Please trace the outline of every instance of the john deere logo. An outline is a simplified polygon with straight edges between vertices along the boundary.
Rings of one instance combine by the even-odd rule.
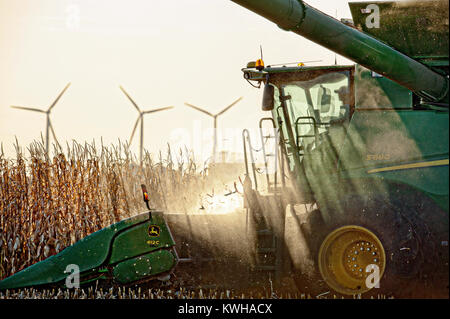
[[[156,225],[151,225],[150,227],[149,225],[148,233],[150,237],[158,237],[160,234],[160,227]]]

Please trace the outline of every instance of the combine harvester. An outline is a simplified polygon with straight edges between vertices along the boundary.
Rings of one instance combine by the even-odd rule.
[[[449,103],[448,1],[349,3],[354,20],[344,24],[298,0],[232,0],[238,4],[272,21],[284,30],[291,31],[358,63],[354,65],[309,67],[303,66],[266,67],[261,59],[248,65],[243,71],[245,79],[251,83],[264,83],[262,110],[271,112],[271,117],[261,120],[271,122],[278,134],[281,159],[281,188],[277,184],[276,175],[267,176],[269,194],[262,194],[255,189],[257,174],[247,171],[246,196],[250,214],[258,221],[253,228],[257,243],[272,233],[276,242],[286,243],[299,286],[304,286],[305,268],[295,262],[295,250],[304,241],[319,278],[333,291],[349,295],[365,293],[372,288],[374,293],[389,293],[399,297],[431,296],[436,297],[448,296],[449,184],[448,119]],[[288,225],[298,224],[302,234],[290,242],[285,240]],[[281,260],[283,245],[278,245],[274,266],[274,271],[281,271],[287,260]],[[277,158],[266,156],[266,163]],[[302,205],[308,209],[299,214]]]
[[[261,59],[243,68],[244,78],[254,86],[264,85],[262,108],[272,116],[260,120],[261,133],[268,128],[271,134],[260,136],[265,165],[263,175],[254,162],[255,150],[247,130],[243,132],[246,173],[243,183],[245,211],[218,215],[161,214],[151,211],[100,230],[61,252],[0,282],[0,290],[52,284],[65,285],[67,264],[78,264],[82,283],[105,278],[119,284],[137,283],[170,273],[179,261],[178,271],[185,270],[203,282],[223,281],[230,286],[255,283],[267,285],[268,279],[278,285],[285,278],[294,278],[300,290],[309,293],[315,291],[354,295],[367,293],[388,294],[398,297],[448,297],[449,186],[448,181],[448,24],[448,3],[443,1],[350,3],[354,25],[344,24],[298,0],[232,0],[279,25],[282,29],[295,32],[356,62],[352,65],[266,67]],[[371,29],[366,22],[371,13],[379,13],[379,25]]]

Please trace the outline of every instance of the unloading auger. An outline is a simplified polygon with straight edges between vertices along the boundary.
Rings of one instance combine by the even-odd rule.
[[[148,195],[145,185],[142,185],[143,195],[148,211],[116,223],[100,230],[84,238],[57,254],[35,264],[7,278],[0,282],[0,290],[22,288],[26,287],[53,286],[67,287],[68,281],[72,285],[76,284],[73,279],[78,277],[80,285],[99,280],[109,280],[117,284],[123,285],[141,282],[157,278],[162,278],[173,270],[178,261],[174,240],[162,213],[150,208],[148,204]]]
[[[416,29],[420,23],[411,19],[408,32],[402,31],[404,34],[394,29],[390,33],[378,30],[384,30],[386,25],[391,26],[395,21],[387,21],[383,16],[382,28],[366,28],[365,31],[373,33],[382,38],[384,42],[369,34],[347,25],[323,13],[300,0],[231,0],[277,24],[281,29],[293,32],[337,53],[407,88],[425,100],[432,102],[448,102],[448,74],[436,71],[426,58],[431,59],[448,57],[448,48],[440,47],[439,40],[444,33],[436,33],[434,41],[425,42],[422,38],[427,38],[422,34],[429,35],[434,31],[432,27]],[[417,1],[409,6],[416,7],[417,11],[410,11],[413,17],[418,13],[421,7],[421,2]],[[401,53],[397,47],[404,47],[409,54]],[[385,2],[384,6],[390,6],[399,2]],[[394,7],[389,9],[393,12],[399,9]],[[443,10],[449,10],[445,6],[441,5]],[[430,25],[434,23],[426,21]],[[355,2],[354,7],[359,5]],[[425,22],[427,17],[423,17]],[[363,15],[360,11],[359,16]]]

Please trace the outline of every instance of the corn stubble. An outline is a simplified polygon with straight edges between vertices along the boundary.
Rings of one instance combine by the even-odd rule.
[[[193,290],[189,290],[182,288],[176,290],[131,288],[122,287],[105,289],[102,288],[96,289],[92,287],[85,289],[47,289],[43,290],[33,289],[23,289],[16,291],[8,291],[0,293],[0,300],[3,299],[265,299],[274,298],[269,292],[250,293],[243,293],[233,292],[229,290],[201,289]],[[286,293],[278,298],[293,299],[311,299],[313,298],[310,294],[290,293]]]

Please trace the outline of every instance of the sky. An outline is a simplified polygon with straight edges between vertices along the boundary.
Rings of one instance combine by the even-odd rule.
[[[257,59],[262,44],[266,64],[321,60],[311,65],[334,64],[334,53],[295,34],[281,30],[275,24],[228,0],[0,0],[0,140],[8,157],[13,157],[15,137],[23,149],[45,132],[45,114],[12,109],[11,104],[47,109],[67,83],[72,84],[52,111],[51,120],[60,144],[74,140],[81,142],[103,139],[104,144],[116,144],[119,139],[125,143],[129,138],[138,113],[119,88],[121,84],[143,110],[173,105],[174,109],[144,116],[144,147],[154,153],[165,149],[168,142],[176,148],[185,145],[202,158],[210,152],[212,118],[185,106],[186,101],[216,114],[241,96],[242,100],[219,118],[219,149],[238,151],[242,149],[240,135],[243,128],[257,129],[259,118],[268,115],[260,110],[262,91],[252,87],[243,79],[241,70],[249,61]],[[347,1],[335,0],[308,0],[308,4],[332,16],[351,18]],[[131,145],[133,152],[138,152],[139,138],[138,131]],[[338,56],[338,64],[350,64],[348,60]]]

